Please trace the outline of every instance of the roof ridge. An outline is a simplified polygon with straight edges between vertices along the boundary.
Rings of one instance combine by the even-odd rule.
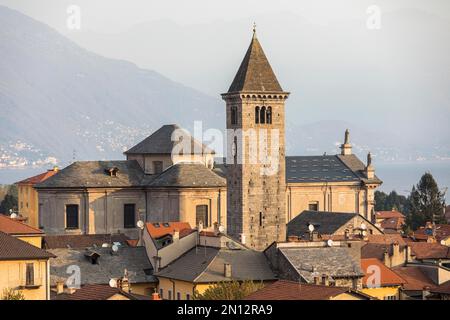
[[[196,279],[199,279],[211,265],[217,258],[220,251],[220,250],[219,248],[216,252],[215,256],[214,257],[203,270],[193,281],[194,282],[198,280]],[[214,248],[213,246],[212,248]]]

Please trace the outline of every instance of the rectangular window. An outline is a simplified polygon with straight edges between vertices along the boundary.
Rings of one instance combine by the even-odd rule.
[[[34,284],[34,264],[32,263],[27,263],[26,266],[26,286],[33,286]]]
[[[161,161],[153,161],[153,168],[154,174],[158,174],[162,172],[163,170],[163,162]]]
[[[186,300],[190,300],[190,294],[186,294]]]
[[[79,227],[79,206],[77,205],[66,205],[66,229],[78,229]]]
[[[196,223],[197,227],[200,223],[201,222],[205,228],[209,226],[208,222],[208,205],[197,205],[196,208]]]
[[[125,204],[124,207],[124,228],[134,228],[135,226],[135,204]]]
[[[164,298],[163,294],[164,292],[162,288],[160,288],[159,293],[162,300]]]
[[[310,203],[309,206],[309,210],[312,211],[318,211],[318,206],[319,206],[318,202],[313,202],[315,203]]]
[[[177,300],[181,300],[181,293],[179,292],[177,292]]]
[[[172,300],[172,291],[170,290],[168,290],[168,300]]]

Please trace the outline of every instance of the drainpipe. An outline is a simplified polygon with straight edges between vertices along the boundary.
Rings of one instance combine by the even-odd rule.
[[[50,259],[47,259],[46,262],[46,300],[50,300],[50,282],[49,284],[50,276]]]
[[[105,190],[105,205],[104,203],[105,211],[104,209],[105,215],[104,219],[105,223],[105,233],[109,233],[108,230],[108,220],[107,215],[108,217],[108,212],[107,197],[108,197],[107,194],[107,190]]]

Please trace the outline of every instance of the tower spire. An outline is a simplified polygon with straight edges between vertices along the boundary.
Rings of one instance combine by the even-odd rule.
[[[351,155],[352,153],[352,147],[350,143],[350,139],[349,136],[350,134],[349,129],[346,129],[344,137],[344,143],[340,146],[341,150],[341,155]]]
[[[253,25],[253,39],[257,38],[256,37],[256,22],[254,22]]]

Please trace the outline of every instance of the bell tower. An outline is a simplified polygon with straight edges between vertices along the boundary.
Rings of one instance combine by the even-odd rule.
[[[288,92],[283,91],[269,63],[257,38],[254,27],[250,45],[234,79],[227,93],[221,94],[226,103],[227,156],[227,232],[246,245],[257,250],[263,250],[274,241],[286,241],[286,209],[285,152],[285,100],[290,96]]]

